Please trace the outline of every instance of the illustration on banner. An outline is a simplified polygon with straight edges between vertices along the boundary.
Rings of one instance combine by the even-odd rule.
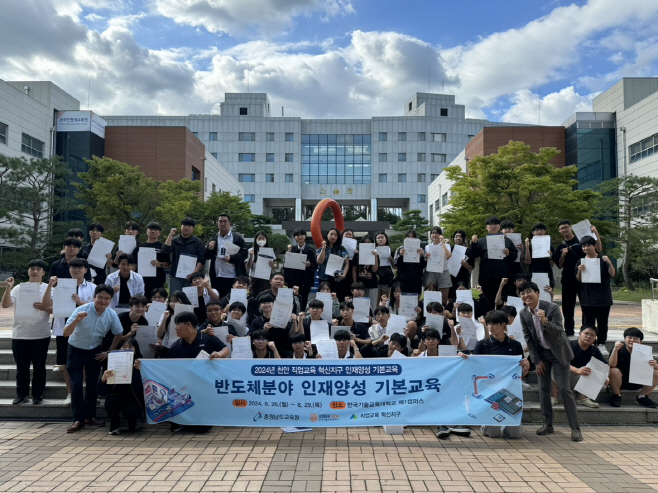
[[[150,379],[143,382],[146,410],[150,419],[154,422],[159,422],[168,420],[181,413],[193,406],[194,404],[189,394],[182,394],[175,391],[175,388],[169,388]]]

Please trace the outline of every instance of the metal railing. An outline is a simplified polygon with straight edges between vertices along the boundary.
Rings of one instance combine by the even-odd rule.
[[[655,294],[656,290],[658,290],[658,279],[650,278],[651,288],[652,296],[652,300],[654,300],[656,299]]]

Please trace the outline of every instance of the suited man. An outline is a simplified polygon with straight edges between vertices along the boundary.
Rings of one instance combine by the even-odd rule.
[[[220,297],[226,296],[230,291],[233,284],[238,276],[247,276],[245,261],[248,255],[248,250],[242,236],[231,229],[231,220],[229,214],[220,214],[217,219],[217,223],[219,231],[216,239],[209,242],[208,246],[205,250],[205,259],[211,259],[210,272],[209,272],[212,287],[218,291]],[[225,250],[225,242],[231,242],[240,248],[238,253],[230,255],[226,255]]]
[[[551,373],[553,373],[562,397],[568,422],[572,430],[570,438],[574,441],[582,441],[582,435],[579,426],[579,421],[574,396],[570,386],[570,362],[573,357],[571,346],[563,327],[562,318],[559,307],[555,304],[539,300],[539,288],[534,282],[526,282],[519,287],[520,296],[526,305],[520,314],[522,327],[532,361],[535,363],[540,385],[540,404],[545,423],[536,431],[537,435],[546,435],[554,432],[553,426],[553,413],[551,399]]]

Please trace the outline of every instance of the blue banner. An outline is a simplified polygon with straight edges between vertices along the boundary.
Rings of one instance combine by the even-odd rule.
[[[246,426],[269,427],[296,426],[329,427],[391,425],[520,425],[523,405],[519,357],[497,356],[471,356],[467,360],[459,357],[329,360],[260,359],[256,360],[217,359],[213,360],[167,359],[141,360],[141,368],[148,423],[170,421],[185,425]]]

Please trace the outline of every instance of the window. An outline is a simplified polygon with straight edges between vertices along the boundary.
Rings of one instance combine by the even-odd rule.
[[[254,203],[255,201],[255,194],[245,194],[244,197],[244,202],[250,203]]]
[[[266,162],[274,162],[274,153],[266,153]]]
[[[285,136],[285,141],[288,142],[293,142],[294,140],[294,134],[292,133],[286,133]]]
[[[285,153],[285,162],[293,162],[294,160],[294,154],[292,153]]]
[[[213,182],[212,187],[212,191],[213,193],[216,192],[216,186]]]
[[[448,192],[447,192],[442,195],[442,204],[443,206],[447,206],[448,204]]]
[[[379,182],[382,183],[387,183],[387,174],[385,173],[380,173],[379,176]]]
[[[435,211],[439,212],[441,210],[441,206],[440,199],[437,199],[434,204]]]
[[[198,137],[198,132],[192,132],[195,137]]]
[[[387,141],[387,133],[385,132],[379,132],[379,141]]]
[[[22,143],[21,150],[22,152],[38,158],[43,158],[43,153],[44,143],[26,134],[22,134]]]
[[[296,158],[294,162],[301,161],[301,183],[306,184],[371,184],[372,159],[371,144],[372,134],[301,134],[301,159]],[[377,161],[377,154],[373,159]]]
[[[406,162],[406,153],[398,153],[398,162]]]
[[[417,203],[425,203],[426,201],[426,195],[424,194],[418,194],[417,197]]]
[[[448,115],[448,109],[446,108],[441,108],[440,111],[440,116],[447,117]]]
[[[426,161],[426,153],[418,153],[417,156],[417,161],[422,162]]]
[[[255,141],[255,133],[251,132],[239,132],[239,141]]]
[[[431,181],[433,181],[439,177],[441,175],[437,174],[431,174]]]
[[[406,173],[399,173],[398,176],[398,182],[406,182]]]
[[[255,182],[255,174],[247,174],[239,173],[238,176],[238,181],[241,182]]]
[[[239,162],[255,162],[255,153],[239,153]]]
[[[426,182],[426,174],[424,173],[418,173],[417,177],[417,181],[420,183],[422,182]]]
[[[426,132],[418,132],[418,140],[421,141],[426,141]]]
[[[274,133],[272,132],[267,132],[266,135],[266,141],[271,142],[275,141],[274,140]]]
[[[217,132],[209,132],[209,141],[217,141]]]
[[[408,111],[411,112],[413,107],[413,103],[411,102],[409,102],[408,107]]]
[[[271,183],[275,182],[274,181],[274,174],[272,173],[267,173],[266,176],[266,182]]]
[[[293,183],[294,182],[294,178],[293,174],[285,174],[285,182],[289,183]]]
[[[6,124],[0,123],[0,143],[5,144],[7,144],[8,127]]]
[[[473,138],[474,136],[475,135],[470,135],[469,133],[468,138],[469,140]]]
[[[398,132],[398,141],[406,141],[406,132]]]
[[[211,152],[211,156],[215,159],[218,159],[218,153],[216,152]]]
[[[240,107],[239,110],[239,114],[240,116],[244,116],[248,115],[248,108],[246,107]]]
[[[630,154],[630,163],[635,162],[642,159],[655,154],[658,154],[658,134],[656,134],[639,142],[630,146],[629,148]]]
[[[446,142],[446,134],[444,133],[432,133],[432,141],[437,142]]]
[[[379,162],[387,162],[387,153],[379,153]]]
[[[201,176],[201,174],[199,170],[194,167],[192,167],[192,181],[196,181],[200,180]]]
[[[433,153],[431,157],[432,157],[432,162],[446,163],[446,154],[435,154]]]

